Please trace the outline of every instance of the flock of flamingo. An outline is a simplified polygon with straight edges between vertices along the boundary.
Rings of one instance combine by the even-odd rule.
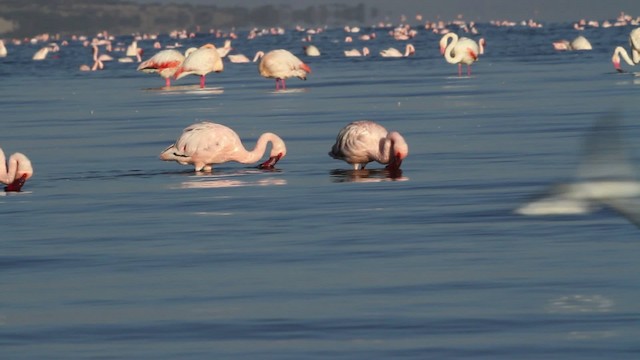
[[[260,136],[253,150],[246,150],[238,135],[231,129],[223,125],[210,122],[200,122],[185,128],[177,140],[160,154],[160,159],[194,166],[195,171],[211,171],[213,166],[231,161],[247,164],[257,163],[271,143],[271,151],[268,159],[260,164],[259,168],[270,169],[287,154],[284,141],[274,133],[265,133]],[[340,130],[329,154],[332,158],[345,161],[357,171],[374,161],[387,166],[386,170],[396,172],[408,154],[408,146],[401,134],[395,131],[389,132],[382,126],[372,121],[363,120],[350,123]],[[172,78],[177,80],[188,75],[200,76],[200,87],[205,88],[205,76],[212,72],[222,72],[224,68],[223,58],[227,56],[231,62],[250,62],[249,58],[241,54],[229,54],[232,40],[227,40],[221,49],[212,44],[206,44],[198,48],[189,48],[183,54],[172,46],[158,52],[143,62],[141,58],[142,52],[134,41],[127,49],[127,58],[118,59],[123,62],[133,62],[132,57],[136,57],[139,63],[137,70],[148,73],[156,73],[165,79],[165,86],[170,87]],[[286,90],[286,79],[296,77],[304,80],[311,71],[310,67],[288,50],[278,49],[265,53],[259,50],[252,62],[258,62],[259,73],[263,78],[275,79],[275,91]],[[485,39],[476,41],[468,37],[461,37],[447,29],[433,26],[432,31],[443,34],[439,42],[440,53],[448,63],[458,65],[458,75],[462,76],[462,66],[467,65],[467,75],[471,75],[471,65],[484,53]],[[20,191],[25,182],[33,175],[33,168],[28,158],[22,153],[12,154],[7,162],[4,153],[0,148],[0,182],[6,184],[5,192]],[[629,35],[631,57],[622,45],[615,48],[612,61],[616,70],[621,71],[620,63],[621,59],[633,67],[640,62],[640,28],[635,28]],[[552,43],[556,50],[591,50],[591,45],[586,38],[580,36],[572,41],[562,40]],[[103,61],[109,60],[99,55],[98,45],[111,46],[109,41],[95,40],[84,45],[92,45],[94,63],[92,67],[85,66],[80,70],[99,70],[104,68]],[[415,47],[407,43],[404,53],[392,47],[379,52],[381,57],[406,57],[415,54]],[[405,40],[415,36],[415,31],[406,26],[396,28],[389,34],[396,39]],[[34,56],[34,60],[44,59],[49,51],[59,51],[55,43],[42,48]],[[354,49],[344,51],[345,56],[369,56],[369,50],[366,46],[361,51]],[[320,56],[321,52],[316,46],[309,44],[303,48],[306,56]],[[4,42],[0,39],[0,57],[8,56]],[[473,25],[462,24],[466,32],[477,33]],[[311,41],[311,35],[322,30],[310,30],[302,41]],[[368,40],[376,37],[373,33],[360,36]],[[346,27],[345,31],[354,33],[360,30]],[[527,26],[538,27],[538,23],[530,22]],[[346,43],[352,38],[347,35]],[[257,36],[254,31],[249,36]]]

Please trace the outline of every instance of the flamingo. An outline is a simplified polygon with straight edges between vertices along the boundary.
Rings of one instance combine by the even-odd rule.
[[[0,58],[6,57],[7,55],[7,50],[4,43],[2,39],[0,39]]]
[[[394,171],[399,170],[402,162],[408,155],[408,146],[403,137],[397,132],[389,132],[382,126],[372,121],[366,120],[362,120],[353,122],[345,126],[339,133],[333,146],[329,154],[332,158],[342,160],[353,165],[354,170],[364,169],[369,162],[375,161],[382,164],[387,164],[386,169]]]
[[[161,50],[153,56],[139,65],[136,71],[141,71],[147,73],[157,73],[165,79],[165,86],[170,88],[170,78],[175,75],[176,71],[182,64],[187,56],[198,48],[189,48],[185,53],[185,55],[176,50],[171,49]]]
[[[48,54],[50,50],[48,46],[47,46],[40,49],[33,55],[32,60],[34,60],[38,61],[46,59],[46,57]]]
[[[189,54],[184,60],[181,66],[176,71],[174,75],[174,79],[179,79],[188,75],[193,74],[200,75],[200,87],[204,89],[205,83],[205,75],[213,71],[218,73],[223,71],[224,65],[221,58],[216,50],[216,47],[212,44],[206,44]]]
[[[163,151],[160,155],[160,159],[167,161],[176,161],[182,165],[193,164],[196,171],[211,171],[213,164],[219,164],[233,161],[245,164],[250,164],[258,162],[264,153],[269,142],[271,143],[270,158],[258,166],[263,169],[272,169],[278,161],[286,155],[286,147],[284,141],[274,133],[264,133],[258,138],[255,148],[250,151],[245,149],[238,135],[230,127],[207,121],[193,124],[183,130],[182,134],[175,143]]]
[[[407,57],[415,54],[415,49],[413,45],[412,44],[408,44],[405,46],[405,50],[404,54],[398,50],[392,47],[384,50],[380,51],[380,55],[383,57]]]
[[[276,78],[276,90],[278,90],[281,84],[283,90],[287,89],[285,79],[292,77],[297,77],[305,81],[307,74],[311,72],[310,67],[290,52],[283,49],[279,49],[270,51],[263,56],[259,64],[259,71],[260,75],[266,78]]]
[[[583,36],[579,36],[570,42],[566,40],[557,41],[553,43],[554,49],[562,51],[563,50],[592,50],[592,46],[588,40]]]
[[[10,156],[8,163],[6,164],[5,155],[2,149],[0,147],[0,181],[8,186],[3,189],[7,192],[16,192],[20,191],[25,182],[33,176],[33,169],[30,161],[23,153],[15,153]]]
[[[440,52],[444,55],[446,62],[453,64],[458,64],[458,75],[462,76],[462,64],[467,64],[467,75],[471,76],[471,64],[478,60],[478,56],[484,53],[485,40],[481,38],[478,43],[471,39],[464,37],[459,38],[457,34],[453,33],[448,33],[440,39]],[[448,42],[450,38],[452,42]]]
[[[617,46],[614,50],[612,60],[614,67],[618,72],[622,72],[620,64],[620,57],[622,57],[629,66],[634,66],[640,62],[640,28],[636,28],[630,32],[629,38],[629,42],[631,47],[632,57],[630,57],[627,51],[621,46]]]
[[[316,56],[320,56],[321,54],[318,48],[314,45],[309,45],[303,47],[306,56],[310,56],[314,57]]]
[[[356,49],[346,50],[344,51],[344,55],[347,57],[354,57],[369,56],[370,53],[368,48],[364,46],[361,53],[360,50]]]

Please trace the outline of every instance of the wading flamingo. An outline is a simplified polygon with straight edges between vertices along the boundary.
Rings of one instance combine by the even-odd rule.
[[[25,182],[33,175],[33,169],[30,161],[23,153],[16,153],[12,154],[6,163],[5,155],[2,149],[0,147],[0,181],[8,186],[3,189],[7,192],[15,192],[20,191]]]
[[[621,46],[617,46],[614,50],[614,52],[611,59],[615,69],[619,72],[623,71],[620,65],[620,58],[624,59],[627,64],[631,66],[635,66],[636,64],[640,63],[640,28],[636,28],[630,32],[629,37],[629,42],[631,49],[632,56],[630,57],[627,51]]]
[[[346,50],[344,51],[344,55],[347,57],[354,57],[369,56],[370,52],[368,48],[367,47],[363,47],[362,52],[360,50],[356,49]]]
[[[444,55],[446,62],[453,64],[458,64],[458,75],[462,76],[462,64],[467,64],[467,75],[471,76],[471,64],[478,60],[478,56],[484,53],[485,40],[481,38],[478,43],[471,39],[465,37],[459,38],[457,34],[453,33],[448,33],[440,39],[440,52]]]
[[[369,162],[375,161],[381,164],[387,164],[386,169],[393,171],[399,170],[402,162],[408,155],[408,146],[403,137],[397,132],[389,132],[382,126],[372,121],[365,120],[350,123],[342,129],[337,136],[335,144],[333,145],[329,154],[332,158],[342,160],[353,165],[354,170],[364,169]]]
[[[292,77],[297,77],[305,81],[307,74],[311,72],[310,67],[289,51],[282,49],[273,50],[265,54],[261,59],[258,66],[260,75],[266,78],[275,78],[276,82],[276,90],[280,90],[280,86],[284,91],[286,88],[286,79]]]
[[[191,74],[200,75],[200,87],[205,88],[205,75],[213,71],[218,73],[223,71],[224,67],[222,60],[218,54],[214,45],[212,44],[206,44],[189,54],[184,60],[181,66],[175,72],[174,77],[176,80]]]
[[[170,78],[174,76],[177,70],[182,64],[184,61],[186,56],[189,56],[192,52],[197,50],[197,48],[189,48],[184,55],[178,51],[173,49],[168,49],[160,51],[150,58],[139,65],[136,71],[141,71],[147,73],[158,73],[161,77],[165,79],[165,86],[170,88]]]
[[[278,161],[286,155],[286,147],[284,141],[274,133],[264,133],[258,138],[255,148],[250,151],[246,150],[237,134],[231,129],[226,126],[210,122],[199,122],[184,129],[181,135],[174,144],[165,149],[160,155],[160,159],[167,161],[176,161],[182,165],[193,164],[196,171],[211,171],[214,164],[220,164],[233,161],[245,164],[252,164],[258,162],[264,153],[269,141],[272,145],[269,159],[258,166],[263,169],[272,169]]]

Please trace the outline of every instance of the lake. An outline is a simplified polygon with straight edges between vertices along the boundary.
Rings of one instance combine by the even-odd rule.
[[[7,154],[18,151],[28,154],[36,171],[21,192],[0,196],[1,241],[0,350],[4,359],[197,359],[453,359],[476,358],[505,359],[636,359],[640,351],[639,228],[607,208],[581,216],[521,216],[513,211],[555,182],[572,178],[581,160],[585,136],[598,118],[615,111],[623,119],[625,140],[632,159],[640,152],[640,124],[634,122],[640,109],[640,79],[623,63],[624,73],[615,72],[610,59],[615,45],[627,47],[631,27],[589,28],[582,32],[593,44],[592,52],[556,52],[550,43],[579,35],[568,22],[540,28],[477,26],[488,47],[469,76],[457,77],[457,66],[446,63],[438,51],[439,36],[419,28],[415,56],[396,59],[379,57],[380,49],[405,46],[378,28],[376,40],[345,44],[343,29],[329,29],[313,38],[323,55],[309,59],[302,52],[304,34],[290,29],[283,35],[247,40],[245,31],[233,43],[234,50],[250,57],[257,51],[286,47],[313,69],[307,80],[289,79],[287,91],[274,92],[274,81],[259,77],[256,63],[238,64],[226,61],[223,73],[208,75],[206,89],[198,89],[195,75],[174,82],[168,90],[159,76],[135,72],[137,64],[108,62],[104,71],[80,72],[78,66],[91,63],[91,50],[74,41],[40,63],[30,58],[41,45],[8,46],[9,56],[0,60],[1,146]],[[262,132],[274,132],[286,140],[287,154],[271,172],[233,162],[216,166],[212,173],[194,173],[193,167],[160,160],[158,156],[190,124],[207,119],[233,128],[251,149]],[[344,124],[366,118],[403,134],[410,148],[399,178],[392,178],[375,162],[359,173],[327,154]],[[224,42],[206,33],[184,41],[185,47]],[[368,58],[345,58],[341,51],[366,46],[373,52]],[[146,59],[156,51],[149,40],[139,42]],[[127,45],[133,37],[124,35],[117,40]],[[162,34],[162,44],[176,42]]]

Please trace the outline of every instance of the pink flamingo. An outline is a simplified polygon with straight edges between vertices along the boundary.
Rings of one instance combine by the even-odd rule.
[[[401,52],[395,48],[392,47],[384,50],[380,51],[380,55],[383,57],[407,57],[415,54],[415,47],[411,44],[406,44],[404,53]]]
[[[173,49],[168,49],[160,51],[150,58],[139,65],[136,71],[141,71],[147,73],[158,73],[161,77],[165,79],[165,86],[170,88],[170,78],[173,77],[178,69],[184,61],[186,56],[189,56],[192,52],[197,50],[197,48],[191,48],[186,51],[184,55],[178,51]]]
[[[332,158],[342,160],[353,165],[354,170],[364,169],[369,162],[375,161],[382,164],[387,164],[386,169],[393,171],[399,170],[402,162],[408,155],[408,146],[404,139],[399,133],[394,131],[390,133],[382,126],[372,121],[365,120],[350,123],[340,131],[333,146],[329,154]]]
[[[10,156],[8,163],[6,164],[5,155],[2,149],[0,147],[0,182],[8,185],[3,189],[7,192],[16,192],[20,191],[25,182],[33,175],[33,169],[30,161],[23,153],[15,153]]]
[[[485,39],[480,39],[478,43],[471,39],[465,37],[459,38],[457,34],[453,33],[448,33],[440,39],[440,52],[444,55],[446,62],[453,64],[458,64],[458,75],[462,76],[462,64],[467,64],[467,75],[471,76],[471,64],[478,60],[478,56],[484,53]],[[452,41],[448,42],[450,38]]]
[[[255,148],[249,152],[245,149],[238,135],[231,129],[223,125],[210,122],[199,122],[184,129],[182,134],[175,143],[163,151],[160,155],[160,159],[167,161],[176,161],[182,165],[193,164],[196,171],[212,171],[212,164],[219,164],[231,161],[247,164],[258,162],[264,153],[269,142],[272,146],[269,159],[258,166],[263,169],[272,169],[278,161],[286,155],[286,147],[284,141],[274,133],[264,133],[258,138]]]
[[[307,74],[311,72],[310,67],[290,52],[283,49],[279,49],[270,51],[263,56],[259,64],[259,71],[260,75],[266,78],[276,78],[276,90],[280,89],[280,83],[283,90],[287,89],[285,79],[292,77],[297,77],[305,81]]]
[[[612,62],[615,69],[619,72],[623,71],[620,65],[621,56],[629,66],[634,66],[640,62],[640,28],[636,28],[630,32],[629,37],[629,42],[631,49],[632,57],[630,57],[627,51],[621,46],[617,46],[614,50],[612,58]]]
[[[176,71],[174,75],[175,80],[193,74],[200,75],[200,87],[204,89],[205,83],[205,76],[212,71],[218,73],[223,71],[224,67],[222,60],[213,44],[206,44],[188,55],[184,60],[181,66]]]

